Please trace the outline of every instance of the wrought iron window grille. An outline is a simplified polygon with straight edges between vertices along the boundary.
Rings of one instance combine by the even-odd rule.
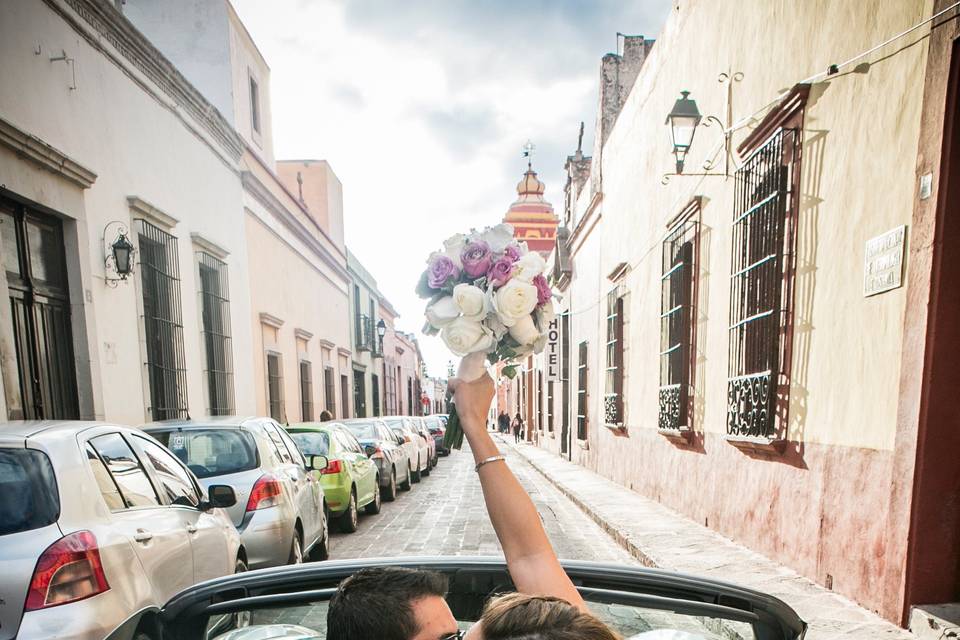
[[[668,234],[662,245],[661,310],[660,317],[661,331],[659,407],[658,429],[677,432],[691,428],[691,410],[694,363],[695,301],[695,292],[699,231],[699,217],[691,215],[680,220]]]
[[[609,427],[620,429],[624,428],[624,400],[623,396],[624,386],[624,300],[622,287],[618,286],[608,293],[607,300],[606,333],[607,337],[606,348],[606,360],[604,406],[604,424]]]
[[[282,361],[282,356],[278,353],[268,351],[266,355],[266,366],[268,410],[270,417],[277,421],[282,423],[286,421],[284,414]]]
[[[783,440],[785,427],[778,419],[779,405],[787,402],[790,328],[789,310],[792,302],[792,270],[790,264],[793,252],[797,200],[795,192],[799,168],[799,129],[780,128],[747,157],[742,168],[736,172],[730,287],[727,436],[765,441]]]
[[[234,406],[233,367],[228,273],[226,263],[211,254],[202,251],[197,253],[200,282],[200,291],[202,318],[202,334],[205,352],[206,377],[208,396],[208,411],[210,415],[232,415]]]
[[[577,391],[577,439],[582,441],[587,439],[588,431],[588,360],[588,344],[585,340],[578,345],[578,357],[577,378],[578,382]]]
[[[299,365],[300,388],[301,404],[301,421],[314,421],[313,385],[312,374],[312,363],[307,360],[300,360]]]
[[[181,300],[177,238],[144,220],[136,219],[138,237],[145,331],[150,398],[150,413],[153,421],[188,417],[187,381]]]

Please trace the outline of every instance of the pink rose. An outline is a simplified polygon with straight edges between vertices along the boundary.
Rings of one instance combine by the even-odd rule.
[[[552,296],[552,292],[549,284],[546,278],[542,273],[533,278],[532,283],[537,289],[538,306],[544,304],[550,300]]]
[[[459,271],[453,261],[448,257],[442,254],[434,254],[429,260],[427,273],[429,286],[434,289],[442,289],[450,278],[457,278]]]
[[[487,274],[488,282],[498,287],[503,285],[509,280],[513,270],[513,262],[508,257],[504,256],[492,264]]]
[[[462,251],[461,258],[464,272],[471,278],[478,278],[486,275],[491,266],[492,258],[488,244],[481,240],[472,242],[468,242]]]
[[[504,251],[504,256],[510,260],[511,262],[515,262],[519,260],[521,256],[519,246],[515,244],[509,244]]]

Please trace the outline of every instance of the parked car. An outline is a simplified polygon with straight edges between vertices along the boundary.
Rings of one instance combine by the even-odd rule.
[[[454,558],[374,558],[282,568],[228,577],[196,586],[174,597],[162,610],[159,617],[164,636],[184,640],[216,639],[223,629],[205,636],[211,616],[226,612],[244,616],[252,626],[219,636],[219,640],[316,639],[325,637],[325,629],[308,628],[309,620],[324,621],[330,599],[341,580],[366,567],[400,566],[438,571],[448,576],[450,588],[446,599],[462,629],[476,620],[486,601],[493,595],[508,592],[512,583],[503,559],[458,557]],[[624,637],[633,640],[721,640],[732,638],[774,640],[801,640],[807,627],[792,608],[778,599],[758,591],[702,577],[633,566],[564,561],[563,566],[595,615]],[[302,621],[295,625],[280,623],[290,618]]]
[[[383,500],[392,501],[396,499],[398,489],[406,491],[411,490],[412,463],[403,439],[387,427],[385,423],[377,419],[352,419],[342,421],[343,426],[353,434],[364,448],[365,452],[378,467]]]
[[[434,439],[438,455],[442,456],[446,456],[450,454],[450,449],[444,446],[444,440],[446,429],[446,422],[447,416],[434,414],[426,417],[424,419],[430,432]]]
[[[437,451],[435,439],[428,429],[424,418],[420,417],[411,417],[409,420],[415,432],[421,436],[427,444],[429,458],[428,467],[423,475],[429,475],[430,471],[437,465],[439,456]]]
[[[325,497],[328,511],[337,521],[342,531],[352,533],[357,530],[359,508],[370,514],[380,513],[382,499],[379,487],[379,468],[370,460],[353,434],[340,423],[327,422],[323,423],[303,423],[285,428],[305,456],[326,456],[329,465],[317,472]]]
[[[232,521],[240,533],[251,569],[303,562],[304,556],[314,560],[325,560],[328,555],[328,524],[323,490],[310,465],[288,434],[273,419],[253,417],[213,417],[204,419],[150,423],[142,428],[167,447],[196,474],[202,485],[221,484],[231,486],[237,495],[237,503],[228,509]],[[315,463],[321,468],[328,466],[326,459],[316,459]]]
[[[239,536],[224,509],[237,500],[231,487],[219,485],[200,486],[192,473],[153,438],[135,429],[100,423],[47,421],[0,423],[0,576],[0,639],[68,638],[98,640],[121,628],[140,637],[157,638],[153,615],[174,594],[198,582],[246,570],[246,555]]]
[[[384,417],[385,424],[396,434],[404,439],[406,448],[411,461],[415,461],[412,466],[412,482],[419,483],[426,470],[429,474],[429,462],[430,456],[427,441],[420,434],[415,431],[410,417],[404,416]]]

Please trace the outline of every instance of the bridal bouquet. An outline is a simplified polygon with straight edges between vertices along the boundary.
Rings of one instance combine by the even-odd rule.
[[[480,231],[473,230],[468,234],[457,234],[445,241],[443,250],[431,254],[417,287],[417,294],[427,300],[425,334],[439,336],[454,354],[462,357],[458,372],[458,378],[468,381],[476,380],[486,372],[486,364],[506,363],[502,374],[512,378],[516,373],[516,360],[529,354],[541,352],[545,346],[548,327],[555,317],[551,289],[544,274],[546,263],[539,253],[528,251],[525,243],[515,242],[511,225],[502,224]],[[463,435],[454,406],[447,424],[445,446],[459,449],[462,445]]]

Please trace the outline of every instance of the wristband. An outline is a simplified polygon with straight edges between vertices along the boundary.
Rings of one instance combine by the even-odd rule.
[[[485,465],[492,462],[501,461],[505,461],[507,456],[501,455],[496,455],[485,459],[476,464],[475,469],[476,472],[479,472],[480,468]]]

